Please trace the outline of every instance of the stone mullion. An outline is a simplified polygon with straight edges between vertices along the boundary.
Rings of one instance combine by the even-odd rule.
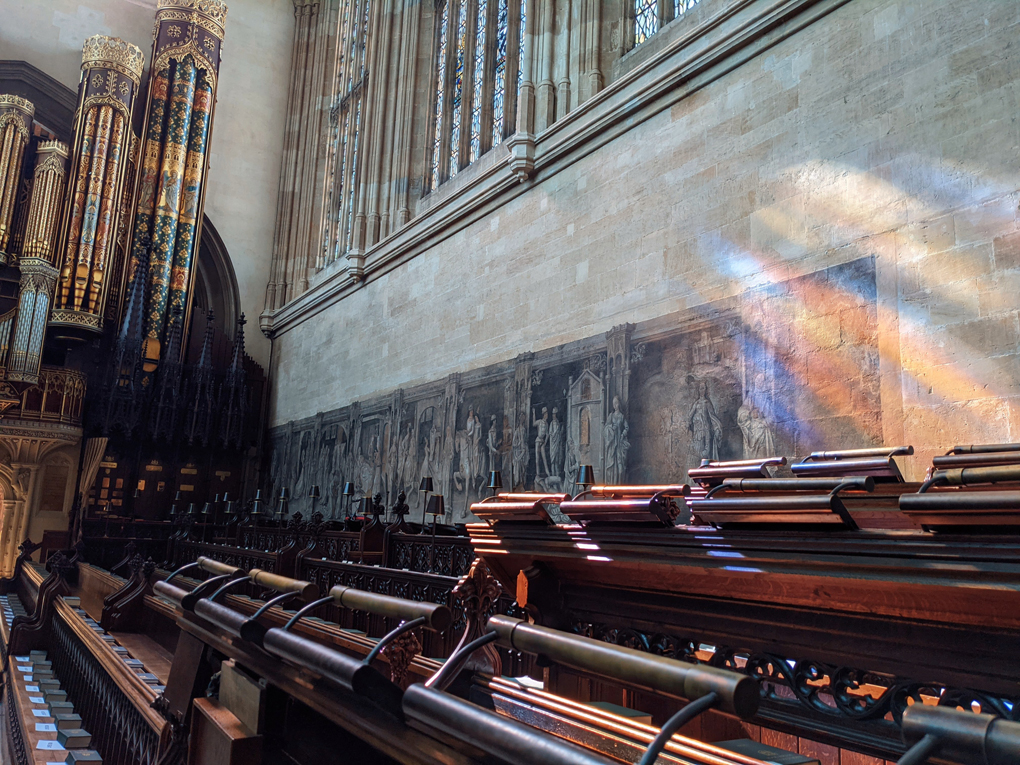
[[[376,68],[376,94],[373,102],[374,114],[372,135],[377,148],[372,157],[371,194],[369,201],[367,246],[372,246],[381,239],[383,207],[382,202],[384,180],[383,171],[384,156],[387,152],[387,138],[391,116],[390,102],[391,78],[390,56],[394,10],[394,0],[384,0],[385,4],[381,10],[379,24],[379,52]]]
[[[296,297],[307,288],[307,276],[305,272],[305,253],[302,246],[305,238],[302,224],[306,216],[303,204],[306,192],[309,113],[313,108],[314,54],[314,21],[317,15],[317,3],[306,3],[299,7],[300,16],[301,36],[299,66],[302,72],[296,105],[297,110],[296,119],[294,155],[293,188],[289,225],[288,253],[288,271],[289,299]]]
[[[314,273],[316,249],[314,242],[317,228],[313,217],[317,208],[315,201],[318,195],[315,185],[317,150],[321,133],[321,115],[323,111],[323,83],[325,72],[324,47],[322,37],[322,16],[319,3],[315,3],[311,7],[308,29],[309,36],[307,57],[311,76],[308,86],[302,120],[302,151],[300,185],[298,198],[297,245],[295,256],[298,266],[296,270],[302,292],[307,290],[310,276]]]
[[[555,85],[553,81],[554,31],[555,8],[553,0],[536,0],[541,13],[537,39],[541,41],[539,60],[540,79],[537,85],[536,96],[536,133],[544,130],[555,122]]]
[[[531,4],[525,19],[524,51],[521,50],[520,19],[521,5],[520,0],[508,0],[508,19],[506,65],[506,76],[504,94],[504,108],[503,133],[505,138],[516,131],[527,133],[534,133],[534,105],[535,99],[533,65],[535,0],[528,0]],[[520,72],[522,73],[520,91],[517,86]],[[524,123],[520,119],[522,106]]]
[[[332,118],[338,103],[338,70],[340,38],[338,34],[339,16],[339,7],[343,0],[328,0],[327,11],[321,15],[326,53],[325,82],[322,92],[323,106],[320,112],[320,123],[323,139],[316,143],[320,160],[320,169],[317,186],[319,190],[317,231],[315,235],[317,268],[323,268],[332,260],[331,253],[335,251],[334,244],[336,236],[335,225],[336,176],[337,161],[338,157],[334,145],[339,135],[339,120],[334,126]],[[336,149],[340,148],[337,141]]]
[[[457,39],[457,26],[460,10],[460,3],[456,0],[448,0],[449,6],[446,37],[447,41],[444,92],[444,106],[442,116],[442,126],[439,145],[439,169],[438,180],[439,186],[450,178],[448,157],[451,150],[452,125],[453,110],[451,106],[453,98],[455,75]]]
[[[472,128],[472,115],[474,92],[474,72],[475,46],[477,39],[476,21],[477,17],[477,0],[462,0],[467,6],[465,29],[464,60],[464,76],[462,80],[461,106],[461,128],[459,137],[458,156],[458,169],[462,169],[470,163],[470,148]]]
[[[387,55],[387,76],[389,84],[386,90],[387,115],[384,127],[385,136],[384,140],[383,165],[380,177],[380,200],[379,204],[380,216],[380,240],[390,234],[393,217],[391,213],[391,201],[393,186],[393,156],[396,149],[396,124],[398,120],[400,97],[402,90],[401,64],[403,59],[403,44],[399,46]],[[404,3],[399,0],[395,0],[388,21],[387,39],[391,38],[394,29],[401,29],[405,12]]]
[[[406,59],[407,65],[403,67],[401,73],[405,78],[405,101],[400,128],[404,136],[401,148],[401,170],[402,176],[398,181],[397,219],[398,225],[404,225],[410,218],[410,197],[411,180],[415,173],[412,163],[413,121],[418,105],[415,98],[417,81],[419,46],[420,37],[418,33],[421,17],[421,3],[415,2],[410,4],[405,15],[404,34],[408,54]],[[432,104],[432,100],[426,99],[426,105]],[[426,146],[431,145],[431,140],[426,140]],[[430,120],[425,120],[425,124],[431,124]]]
[[[377,122],[375,104],[378,85],[383,79],[378,58],[379,50],[379,29],[382,13],[374,3],[370,7],[368,27],[361,32],[365,35],[367,80],[362,81],[367,88],[361,97],[361,109],[360,124],[353,127],[359,134],[359,147],[356,167],[351,167],[357,180],[354,191],[356,202],[352,245],[347,258],[355,275],[359,278],[363,272],[364,254],[367,247],[367,213],[371,188],[367,173],[373,166],[370,158],[379,147],[374,135]]]
[[[485,23],[486,27],[485,48],[483,53],[482,82],[480,118],[479,155],[483,155],[492,148],[493,101],[495,89],[495,77],[496,37],[498,18],[499,0],[488,0]]]
[[[308,16],[306,12],[307,4],[302,0],[295,0],[296,27],[295,32],[295,73],[292,110],[288,116],[291,123],[289,154],[289,170],[288,197],[285,221],[287,236],[285,241],[284,268],[284,294],[281,305],[298,296],[297,276],[296,225],[298,214],[298,198],[300,193],[302,125],[308,74],[307,58],[308,40]]]
[[[560,75],[556,82],[556,119],[562,118],[569,112],[571,83],[570,78],[570,42],[569,25],[572,18],[571,0],[562,0],[563,5],[559,10],[563,10],[563,16],[566,20],[565,27],[560,36],[562,43],[562,52],[557,47],[555,63],[560,67]]]
[[[329,12],[328,0],[321,0],[310,24],[313,48],[310,57],[313,77],[306,119],[305,154],[303,165],[303,179],[300,206],[303,218],[300,222],[301,248],[299,254],[303,264],[303,289],[307,289],[307,282],[319,267],[319,235],[323,177],[320,171],[323,163],[321,138],[325,133],[325,119],[328,114],[327,62],[330,55],[328,26]]]
[[[306,33],[303,12],[304,3],[299,0],[295,0],[294,11],[296,20],[294,29],[288,98],[281,174],[278,197],[277,215],[270,283],[267,288],[266,308],[273,311],[287,303],[292,254],[290,244],[292,235],[295,189],[297,169],[297,143],[300,137],[298,133],[300,118],[299,114],[300,94],[305,73],[300,64],[303,58],[303,48],[302,41]]]
[[[600,65],[601,39],[601,0],[585,0],[589,5],[590,10],[586,37],[586,53],[587,97],[589,98],[597,94],[602,89],[603,81]]]
[[[656,0],[657,29],[663,29],[661,28],[673,18],[673,4],[672,0]]]

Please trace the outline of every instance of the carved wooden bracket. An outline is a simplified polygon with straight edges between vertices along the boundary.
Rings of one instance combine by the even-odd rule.
[[[462,602],[467,624],[456,650],[460,648],[483,634],[488,619],[495,609],[496,602],[502,593],[502,586],[493,576],[485,562],[479,558],[474,561],[467,575],[453,588],[452,594]],[[502,663],[500,655],[494,645],[488,644],[477,651],[464,667],[469,670],[486,672],[498,677],[502,672]]]

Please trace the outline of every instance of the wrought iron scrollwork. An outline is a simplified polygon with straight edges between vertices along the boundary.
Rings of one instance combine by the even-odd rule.
[[[773,653],[753,652],[745,649],[707,644],[667,634],[648,635],[637,630],[574,620],[571,628],[576,634],[692,663],[703,663],[744,673],[759,679],[762,696],[762,711],[766,718],[772,713],[785,720],[798,717],[807,730],[821,721],[829,731],[832,723],[867,724],[871,732],[890,741],[899,741],[898,727],[904,710],[912,703],[932,703],[996,715],[1011,720],[1019,719],[1020,707],[1016,699],[1005,699],[975,690],[954,688],[938,683],[916,681],[883,673],[833,665],[808,659],[792,659]]]

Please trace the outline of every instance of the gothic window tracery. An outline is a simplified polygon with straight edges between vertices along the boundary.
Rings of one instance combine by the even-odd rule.
[[[633,0],[634,28],[633,43],[635,47],[644,42],[666,24],[690,10],[698,4],[701,0]]]
[[[433,103],[428,181],[430,190],[434,190],[501,142],[512,132],[516,124],[516,95],[520,85],[519,60],[522,43],[525,0],[445,0],[437,9],[435,43]],[[507,83],[518,83],[509,93]]]
[[[344,0],[340,11],[338,35],[339,43],[335,97],[330,113],[332,136],[330,151],[329,215],[326,222],[327,230],[325,264],[343,256],[352,246],[354,211],[357,202],[355,193],[360,169],[359,154],[364,99],[369,75],[366,61],[367,33],[370,5],[370,0]]]

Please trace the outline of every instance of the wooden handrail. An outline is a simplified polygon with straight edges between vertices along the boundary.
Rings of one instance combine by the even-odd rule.
[[[55,604],[55,612],[82,642],[99,663],[119,689],[123,692],[157,735],[161,734],[166,723],[162,716],[150,706],[158,694],[124,663],[112,650],[106,642],[99,638],[72,607],[58,598]]]

